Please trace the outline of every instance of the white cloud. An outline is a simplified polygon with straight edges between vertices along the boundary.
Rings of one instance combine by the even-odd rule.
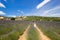
[[[6,14],[2,11],[0,11],[0,15],[4,15]]]
[[[56,14],[45,15],[48,17],[60,17],[60,13],[56,13]]]
[[[16,15],[6,15],[9,17],[16,17]]]
[[[7,0],[3,0],[6,2],[7,2]]]
[[[17,10],[19,13],[24,14],[24,12],[20,10]]]
[[[60,13],[55,14],[49,15],[51,16],[55,16],[60,17]]]
[[[37,16],[39,14],[33,13],[29,13],[25,14],[25,16]]]
[[[52,16],[52,12],[53,13],[57,14],[55,13],[59,8],[60,10],[60,6],[56,7],[52,9],[44,11],[44,14],[43,12],[42,16],[46,16],[47,14],[51,14]],[[55,11],[55,12],[54,13],[54,11]],[[58,12],[59,12],[59,11],[58,10]]]
[[[0,2],[0,7],[6,8],[5,5]]]
[[[42,7],[46,4],[52,0],[44,0],[44,1],[39,4],[38,4],[36,8],[38,9]]]

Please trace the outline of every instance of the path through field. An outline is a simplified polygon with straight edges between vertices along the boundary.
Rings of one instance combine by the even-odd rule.
[[[41,30],[41,29],[38,28],[36,24],[37,23],[33,23],[34,27],[35,27],[39,34],[39,38],[41,39],[38,40],[52,40],[49,38],[45,35],[44,34]],[[27,35],[28,29],[30,28],[30,24],[29,26],[26,30],[22,36],[20,36],[18,40],[28,40],[25,38],[29,35]]]
[[[34,26],[37,30],[39,32],[40,40],[52,40],[49,38],[45,35],[44,34],[37,26],[35,22],[34,25]]]
[[[28,40],[26,39],[28,30],[30,26],[30,24],[22,36],[20,36],[18,40]]]

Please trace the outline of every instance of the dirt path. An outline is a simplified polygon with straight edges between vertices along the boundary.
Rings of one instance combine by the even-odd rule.
[[[37,26],[35,22],[34,24],[35,29],[36,28],[40,35],[40,40],[52,40],[49,38],[45,35],[44,34]]]
[[[20,36],[18,40],[26,40],[28,30],[30,26],[29,24],[29,26],[26,30],[22,36]]]

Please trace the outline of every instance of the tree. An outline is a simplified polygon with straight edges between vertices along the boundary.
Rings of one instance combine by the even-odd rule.
[[[15,18],[11,18],[11,20],[15,20]]]

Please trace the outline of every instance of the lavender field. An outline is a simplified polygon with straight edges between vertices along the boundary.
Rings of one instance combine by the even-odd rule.
[[[46,22],[42,21],[30,21],[16,20],[0,20],[0,40],[19,40],[17,39],[21,40],[20,37],[21,36],[23,36],[22,40],[25,40],[24,38],[25,36],[26,40],[42,40],[43,40],[43,38],[41,39],[40,37],[41,35],[39,34],[42,34],[38,32],[41,32],[37,30],[39,29],[45,34],[43,35],[45,35],[51,39],[52,40],[60,40],[60,22],[59,22],[45,21]],[[35,22],[37,26],[35,27],[34,28],[34,24]],[[29,29],[27,30],[28,26],[30,25]],[[26,32],[25,33],[26,30],[28,31]],[[26,35],[27,33],[27,37]],[[38,29],[37,29],[37,28],[38,28]],[[40,36],[39,36],[39,35],[40,35]]]
[[[26,29],[30,23],[27,21],[28,22],[24,21],[20,21],[8,20],[0,20],[0,40],[17,40],[19,36],[23,34],[23,33]]]
[[[40,28],[44,33],[44,34],[51,38],[53,40],[60,40],[60,22],[44,22],[38,21],[36,22],[38,26],[38,28]]]

